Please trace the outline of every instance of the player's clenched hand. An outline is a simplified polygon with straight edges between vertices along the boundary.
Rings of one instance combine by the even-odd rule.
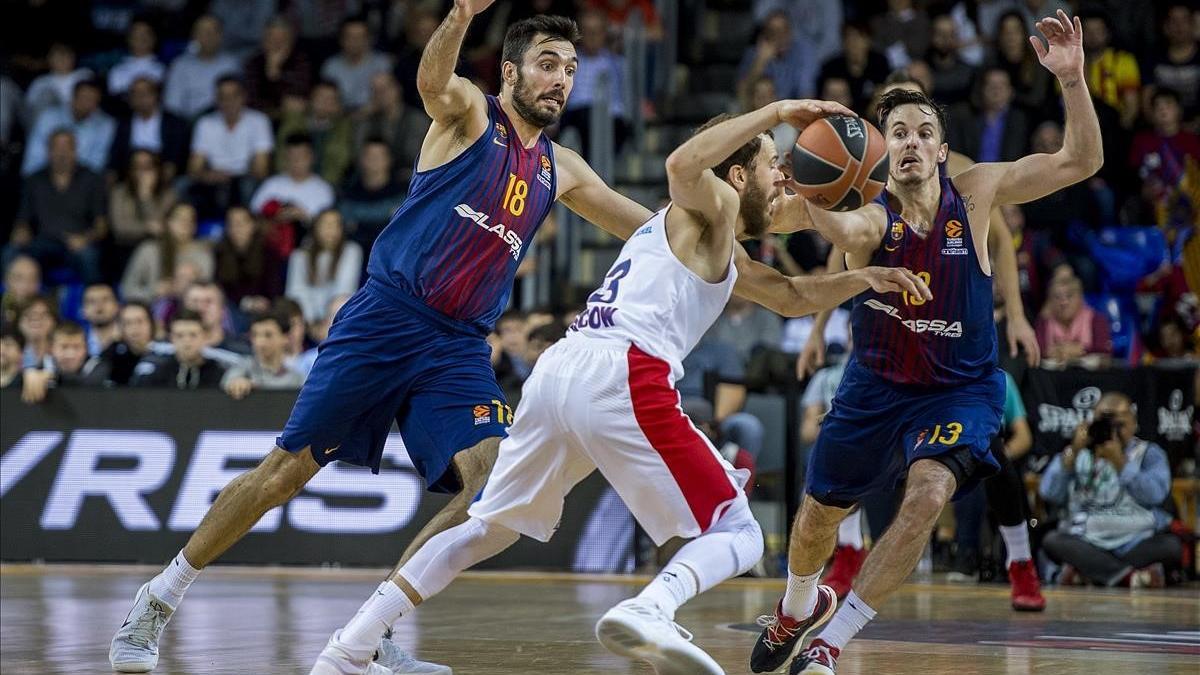
[[[778,116],[781,122],[787,123],[801,129],[821,118],[832,115],[839,115],[856,116],[853,112],[840,103],[829,101],[805,99],[801,100],[785,100],[778,103]]]
[[[455,10],[463,13],[467,16],[473,16],[478,14],[488,8],[495,0],[455,0],[454,4]]]
[[[797,194],[790,194],[785,191],[778,196],[772,203],[770,211],[771,221],[768,231],[772,233],[789,233],[807,229],[812,229],[814,225],[807,209],[806,199]],[[782,187],[791,187],[790,178],[775,184]]]
[[[1041,64],[1061,79],[1067,77],[1075,77],[1082,74],[1084,62],[1084,51],[1082,43],[1082,26],[1078,16],[1071,18],[1063,11],[1059,10],[1056,17],[1048,17],[1037,22],[1036,27],[1046,39],[1047,46],[1043,46],[1042,41],[1036,36],[1030,36],[1030,41]]]
[[[932,294],[925,281],[907,269],[903,268],[877,267],[868,267],[861,270],[873,290],[879,293],[906,293],[913,297],[921,297],[927,301],[933,298]]]

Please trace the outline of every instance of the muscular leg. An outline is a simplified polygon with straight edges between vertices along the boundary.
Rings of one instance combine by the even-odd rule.
[[[809,617],[818,600],[817,585],[824,565],[834,551],[839,525],[848,513],[849,509],[826,505],[817,501],[810,495],[805,495],[799,513],[791,531],[789,545],[787,590],[782,601],[782,610],[785,615],[798,619]]]
[[[312,457],[310,448],[294,453],[275,448],[253,469],[237,477],[222,490],[183,549],[183,555],[192,566],[198,569],[204,568],[244,536],[268,510],[285,503],[295,496],[321,468]]]

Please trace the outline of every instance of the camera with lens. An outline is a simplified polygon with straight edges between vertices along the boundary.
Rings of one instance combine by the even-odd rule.
[[[1105,413],[1095,417],[1089,426],[1088,431],[1087,447],[1094,448],[1115,438],[1116,432],[1114,421],[1115,416],[1109,413]]]

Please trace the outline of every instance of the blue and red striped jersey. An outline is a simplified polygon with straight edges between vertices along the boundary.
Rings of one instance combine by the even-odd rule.
[[[477,332],[489,332],[508,304],[516,271],[536,231],[549,213],[556,195],[556,177],[552,142],[542,133],[534,147],[525,149],[497,98],[487,96],[489,124],[486,132],[460,155],[441,167],[414,173],[407,196],[373,246],[368,265],[369,279],[397,288],[435,310]]]
[[[916,234],[900,216],[899,203],[885,190],[876,200],[886,210],[888,226],[880,245],[872,257],[870,265],[907,268],[924,278],[934,295],[932,300],[907,295],[880,294],[870,290],[855,297],[851,314],[855,360],[891,382],[902,384],[925,385],[955,385],[976,380],[991,373],[997,364],[997,339],[994,325],[992,279],[982,271],[974,245],[965,204],[949,177],[940,170],[941,200],[931,232],[925,237]]]

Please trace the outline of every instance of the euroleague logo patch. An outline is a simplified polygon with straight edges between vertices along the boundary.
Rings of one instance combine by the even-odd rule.
[[[487,424],[491,422],[492,407],[487,405],[475,405],[473,409],[474,425],[479,426],[477,425]]]
[[[540,155],[540,170],[537,176],[538,181],[548,189],[551,189],[552,185],[552,166],[550,161],[546,155]]]
[[[968,251],[963,247],[963,235],[964,227],[960,221],[954,220],[949,220],[945,226],[945,248],[940,252],[944,255],[967,255]]]

